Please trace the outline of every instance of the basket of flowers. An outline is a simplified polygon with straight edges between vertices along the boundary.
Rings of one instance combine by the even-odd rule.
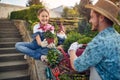
[[[89,77],[89,71],[87,70],[88,71],[80,72],[80,73],[75,71],[75,70],[72,69],[70,62],[69,55],[61,48],[59,49],[53,48],[49,50],[48,53],[47,57],[48,61],[48,65],[50,68],[52,72],[52,74],[57,78],[54,80],[90,80],[88,79]]]
[[[64,56],[62,60],[61,61],[58,66],[60,71],[59,79],[62,80],[89,80],[89,70],[84,71],[82,72],[78,72],[74,70],[71,66],[69,55],[64,51],[65,50],[61,48],[59,49],[58,49],[63,55]],[[78,51],[76,55],[79,55],[80,56],[84,50],[86,48],[84,47],[85,45],[86,47],[86,43],[84,46],[83,45],[84,49],[83,47],[81,51],[81,49],[79,50]]]

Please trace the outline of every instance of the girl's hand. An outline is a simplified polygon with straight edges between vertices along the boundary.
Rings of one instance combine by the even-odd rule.
[[[48,45],[48,43],[45,38],[41,43],[41,45],[40,43],[41,47],[47,47]]]
[[[51,43],[46,47],[51,48],[55,48],[55,44],[53,43]]]

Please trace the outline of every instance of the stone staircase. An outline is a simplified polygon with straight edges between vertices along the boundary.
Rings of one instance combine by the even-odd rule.
[[[24,59],[24,55],[16,51],[15,47],[14,47],[16,42],[21,41],[22,41],[21,37],[18,31],[11,21],[7,20],[0,20],[0,80],[30,80],[30,76],[28,70],[28,64],[26,60]]]

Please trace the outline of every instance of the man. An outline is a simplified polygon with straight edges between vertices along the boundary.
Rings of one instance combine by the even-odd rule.
[[[119,25],[120,25],[119,21],[117,20],[118,12],[119,9],[116,6],[116,5],[108,0],[99,0],[95,5],[91,5],[89,4],[84,7],[92,9],[90,15],[91,17],[89,21],[92,25],[92,30],[97,31],[95,30],[99,31],[99,34],[89,43],[88,44],[85,50],[81,56],[77,57],[75,54],[76,50],[82,45],[80,45],[76,42],[75,42],[72,44],[71,45],[68,51],[68,52],[70,56],[71,65],[75,70],[80,72],[85,70],[89,68],[92,68],[93,75],[95,72],[95,77],[90,79],[93,80],[120,80],[120,34],[113,28],[113,24],[115,23]],[[91,78],[91,75],[90,76]]]

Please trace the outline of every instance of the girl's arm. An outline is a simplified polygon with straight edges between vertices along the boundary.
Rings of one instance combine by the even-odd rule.
[[[36,38],[37,43],[40,47],[41,45],[41,39],[39,35],[37,35]]]
[[[35,38],[37,42],[38,45],[41,46],[41,39],[39,35],[35,36]],[[40,25],[38,24],[36,24],[33,28],[33,33],[39,32],[38,31],[38,29]]]
[[[36,38],[37,44],[42,47],[47,47],[48,46],[48,42],[44,39],[42,42],[41,39],[39,35],[37,35]]]

